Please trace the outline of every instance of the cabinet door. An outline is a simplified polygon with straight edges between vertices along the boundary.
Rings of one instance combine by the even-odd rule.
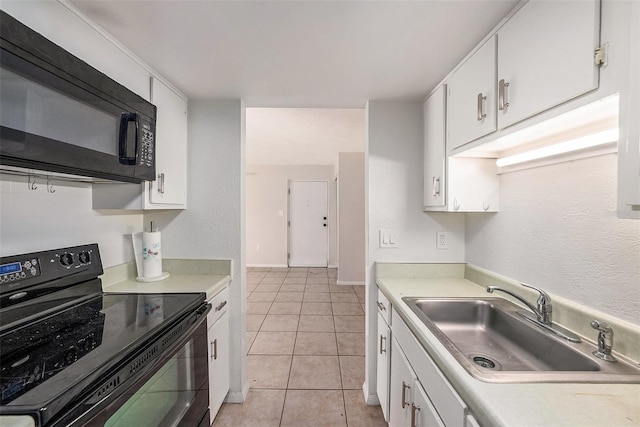
[[[447,149],[451,150],[492,132],[496,131],[496,39],[494,35],[482,45],[447,81]]]
[[[389,427],[411,426],[411,405],[413,401],[415,375],[401,348],[395,339],[392,338],[391,351],[391,366],[389,396]]]
[[[229,315],[225,311],[209,329],[207,334],[209,345],[209,396],[210,422],[212,423],[229,390],[229,325],[228,321]]]
[[[598,87],[599,69],[594,62],[594,51],[599,45],[599,0],[583,0],[579,1],[529,1],[498,31],[498,80],[502,80],[509,85],[505,89],[504,109],[499,100],[498,124],[501,129],[585,93]]]
[[[412,403],[411,414],[413,422],[412,427],[445,427],[430,399],[419,381],[416,380],[414,384],[414,402]]]
[[[154,205],[184,205],[186,201],[186,166],[187,144],[187,108],[186,101],[157,79],[152,78],[152,87],[151,94],[152,102],[157,108],[156,141],[156,180],[148,184],[150,208]],[[162,206],[158,208],[167,208]]]
[[[436,90],[425,102],[423,106],[424,134],[424,207],[441,207],[445,206],[446,200],[445,170],[446,150],[445,127],[445,86],[443,85]]]
[[[389,421],[389,384],[390,354],[390,334],[390,330],[382,315],[378,313],[378,331],[377,370],[377,393],[385,420],[385,421]]]

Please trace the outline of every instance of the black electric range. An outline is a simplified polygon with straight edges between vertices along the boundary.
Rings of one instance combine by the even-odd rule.
[[[84,406],[101,401],[121,384],[132,381],[138,371],[149,371],[162,353],[180,339],[181,335],[203,317],[209,309],[204,294],[103,294],[99,277],[103,272],[97,244],[87,245],[0,258],[0,415],[28,414],[34,417],[39,425],[56,424],[56,420],[63,419],[82,402]]]

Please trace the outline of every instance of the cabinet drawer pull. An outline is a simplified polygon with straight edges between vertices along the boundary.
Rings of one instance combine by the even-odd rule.
[[[226,306],[227,302],[226,300],[222,302],[217,306],[216,305],[215,310],[216,312],[221,310],[222,308]]]
[[[420,411],[420,407],[412,403],[411,406],[411,421],[410,426],[413,427],[417,427],[416,422],[416,412],[419,411]]]
[[[380,335],[379,346],[379,353],[382,354],[386,352],[386,349],[383,349],[383,342],[386,341],[386,337],[385,337],[382,335]]]
[[[383,311],[386,311],[386,307],[379,301],[377,303],[378,308]]]
[[[406,390],[411,388],[408,386],[403,380],[402,385],[402,391],[401,395],[402,403],[402,408],[404,409],[406,405],[410,404],[407,402],[406,401]]]
[[[437,177],[433,176],[432,181],[433,197],[439,196],[440,194],[440,177]]]
[[[486,96],[481,93],[478,93],[477,98],[477,121],[482,121],[486,116],[486,114],[484,110],[484,105],[487,98]]]
[[[217,360],[217,339],[215,339],[210,343],[211,347],[211,359],[213,360]]]
[[[509,84],[507,81],[506,83],[504,79],[499,80],[498,95],[498,109],[501,111],[505,110],[510,105],[507,101],[507,95],[506,90],[509,86]]]

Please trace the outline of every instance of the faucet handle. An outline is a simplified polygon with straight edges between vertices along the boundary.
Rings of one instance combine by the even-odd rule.
[[[616,362],[617,360],[611,353],[613,345],[613,330],[607,323],[596,320],[592,320],[590,324],[592,328],[599,331],[597,339],[598,343],[598,349],[591,354],[603,360],[611,362]]]
[[[521,285],[528,288],[532,289],[538,292],[539,294],[538,301],[537,301],[539,305],[546,305],[551,304],[551,297],[546,292],[541,289],[525,283],[521,281]]]

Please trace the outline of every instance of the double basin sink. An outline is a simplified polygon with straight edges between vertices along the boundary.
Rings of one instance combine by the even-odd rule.
[[[467,372],[480,381],[506,383],[537,382],[635,383],[640,383],[640,367],[622,360],[608,362],[595,357],[592,353],[596,348],[594,344],[583,342],[575,343],[560,338],[518,315],[521,308],[506,300],[494,297],[478,298],[414,298],[406,297],[402,299]]]

